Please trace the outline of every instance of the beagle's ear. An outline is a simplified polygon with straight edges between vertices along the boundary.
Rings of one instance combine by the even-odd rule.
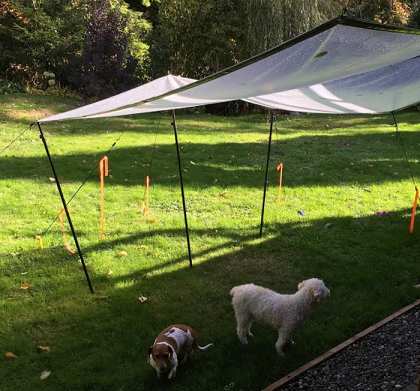
[[[303,281],[299,283],[298,286],[298,290],[302,289],[304,285],[304,281]]]

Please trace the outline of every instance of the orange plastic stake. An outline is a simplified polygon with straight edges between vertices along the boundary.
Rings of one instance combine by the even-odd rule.
[[[64,247],[66,250],[70,255],[74,255],[76,254],[75,250],[73,250],[68,242],[65,229],[64,220],[64,213],[65,213],[64,209],[62,209],[59,214],[60,227],[61,229],[62,234],[63,242]]]
[[[415,218],[416,212],[419,196],[419,191],[417,187],[415,189],[415,195],[411,212],[411,216],[409,228],[409,232],[411,235],[414,231]]]
[[[109,157],[105,156],[100,159],[99,164],[100,189],[100,224],[99,222],[100,228],[100,240],[103,240],[105,237],[105,179],[109,174],[109,167],[108,158]]]
[[[279,174],[279,188],[278,197],[280,200],[282,188],[283,168],[283,163],[278,163],[276,167],[276,170]]]
[[[151,223],[155,223],[157,221],[156,220],[152,213],[151,213],[149,205],[150,201],[150,193],[151,179],[149,176],[145,176],[145,183],[144,198],[142,202],[141,209],[141,211],[147,222]]]
[[[144,199],[142,207],[142,211],[144,216],[147,217],[149,214],[149,204],[150,186],[150,177],[148,176],[146,176],[145,181],[145,186]]]

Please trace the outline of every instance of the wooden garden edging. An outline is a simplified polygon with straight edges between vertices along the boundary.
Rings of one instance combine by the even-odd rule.
[[[420,299],[413,303],[402,308],[384,319],[362,331],[333,348],[295,370],[268,386],[262,391],[271,391],[278,390],[279,388],[300,375],[304,372],[318,365],[323,362],[355,342],[376,330],[383,326],[394,319],[407,312],[419,305],[420,305]]]

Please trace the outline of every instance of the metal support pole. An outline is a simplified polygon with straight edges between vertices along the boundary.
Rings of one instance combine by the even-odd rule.
[[[93,295],[94,291],[85,263],[84,259],[78,240],[67,206],[58,176],[55,169],[48,147],[46,140],[39,122],[36,122],[40,133],[40,137],[43,143],[53,174],[55,181],[61,200],[72,234],[80,259],[90,291]]]
[[[190,243],[189,232],[187,217],[186,203],[185,200],[183,180],[181,163],[179,146],[177,132],[176,119],[174,110],[172,110],[172,124],[174,131],[178,163],[179,175],[181,190],[183,208],[185,227],[187,242],[189,262],[190,267],[192,267],[192,260]]]
[[[271,148],[272,134],[274,118],[274,115],[271,111],[270,116],[270,128],[268,145],[267,156],[265,175],[264,185],[263,198],[261,214],[261,218],[259,236],[262,237],[262,234],[264,222],[264,216],[265,204],[266,194],[268,182],[268,173],[270,157]]]

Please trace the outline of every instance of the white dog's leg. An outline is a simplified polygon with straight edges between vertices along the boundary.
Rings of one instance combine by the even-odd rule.
[[[169,373],[168,378],[169,379],[170,379],[174,378],[176,374],[176,369],[178,368],[174,367],[173,367]]]
[[[254,337],[253,333],[251,332],[251,328],[253,323],[251,320],[248,327],[248,336],[253,337]]]
[[[239,339],[242,344],[248,344],[247,335],[247,327],[242,327],[238,326],[237,330],[237,334]]]
[[[251,320],[250,320],[249,316],[242,314],[236,313],[237,325],[237,334],[239,339],[242,344],[248,344],[247,335],[249,331],[250,325]]]
[[[289,338],[289,332],[288,330],[284,328],[280,328],[278,332],[278,338],[276,342],[275,347],[277,352],[280,356],[284,356],[283,348]]]
[[[177,369],[178,363],[178,358],[176,353],[174,350],[172,357],[172,368],[170,371],[168,375],[168,379],[171,379],[175,377]]]

